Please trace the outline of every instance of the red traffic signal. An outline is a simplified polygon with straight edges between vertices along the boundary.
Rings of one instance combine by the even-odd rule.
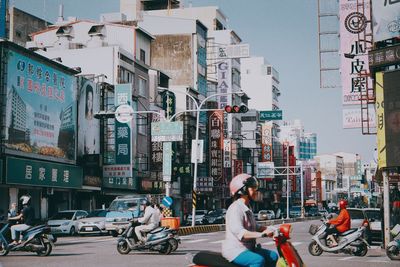
[[[226,105],[224,109],[226,113],[246,113],[248,111],[248,107],[245,105],[239,105],[241,106],[233,105],[235,106]]]

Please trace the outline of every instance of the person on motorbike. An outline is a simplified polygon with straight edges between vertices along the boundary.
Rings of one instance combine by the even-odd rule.
[[[274,232],[263,226],[257,226],[253,213],[250,206],[250,202],[255,200],[258,188],[258,180],[253,176],[246,174],[239,174],[233,178],[230,184],[230,191],[235,201],[229,207],[226,214],[226,235],[225,240],[222,245],[222,255],[229,261],[240,266],[256,267],[275,266],[278,259],[278,253],[256,246],[256,238],[272,236]]]
[[[25,195],[20,198],[20,200],[22,203],[23,207],[22,212],[18,215],[14,217],[10,217],[9,220],[21,220],[21,218],[23,222],[24,223],[11,226],[11,234],[13,242],[9,245],[16,245],[22,242],[23,241],[17,238],[17,233],[21,232],[31,227],[34,223],[34,219],[35,213],[34,209],[31,205],[31,197],[26,195]]]
[[[137,226],[135,228],[135,233],[139,240],[139,244],[143,244],[147,241],[146,240],[144,233],[150,232],[152,230],[159,226],[160,222],[160,217],[159,215],[148,200],[143,200],[141,204],[143,205],[144,209],[144,216],[140,218],[138,218],[138,222],[142,224],[143,225]]]
[[[342,233],[349,230],[351,221],[350,222],[350,217],[349,213],[346,208],[348,204],[347,200],[340,200],[339,202],[339,206],[340,212],[337,218],[332,219],[327,222],[333,227],[327,229],[326,232],[327,239],[329,239],[332,241],[332,245],[333,247],[338,245],[338,244],[334,236],[336,234]]]

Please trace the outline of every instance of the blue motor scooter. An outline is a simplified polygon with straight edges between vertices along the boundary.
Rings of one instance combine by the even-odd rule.
[[[48,256],[52,250],[54,237],[50,233],[50,227],[43,225],[35,226],[31,227],[24,231],[20,232],[20,237],[21,243],[13,246],[9,244],[11,244],[11,230],[10,232],[11,224],[9,221],[3,221],[0,225],[1,228],[0,233],[0,256],[5,256],[11,251],[18,251],[35,252],[39,256]]]
[[[400,260],[400,224],[397,224],[391,231],[391,233],[394,238],[387,246],[386,249],[386,253],[388,257],[392,260]]]

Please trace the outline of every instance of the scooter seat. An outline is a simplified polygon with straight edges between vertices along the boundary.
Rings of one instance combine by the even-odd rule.
[[[352,233],[358,230],[356,229],[352,229],[348,230],[342,233],[338,234],[340,236],[344,236]]]
[[[30,231],[42,228],[44,227],[44,225],[40,225],[38,226],[31,226],[27,229],[21,232],[21,234],[23,234],[29,231]]]
[[[162,227],[158,227],[154,229],[149,232],[151,234],[159,233],[160,232],[164,230],[166,228]]]
[[[193,263],[199,265],[203,266],[224,267],[236,267],[238,266],[228,261],[219,253],[208,251],[201,251],[195,255],[193,259]]]

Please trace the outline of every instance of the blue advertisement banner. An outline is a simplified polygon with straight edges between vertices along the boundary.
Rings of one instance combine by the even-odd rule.
[[[21,54],[13,50],[7,50],[7,104],[6,121],[5,144],[7,153],[58,161],[74,162],[76,158],[76,119],[77,115],[76,100],[76,80],[74,76],[49,66],[43,62]]]
[[[0,0],[0,38],[7,38],[6,31],[6,22],[7,4],[7,0]]]

